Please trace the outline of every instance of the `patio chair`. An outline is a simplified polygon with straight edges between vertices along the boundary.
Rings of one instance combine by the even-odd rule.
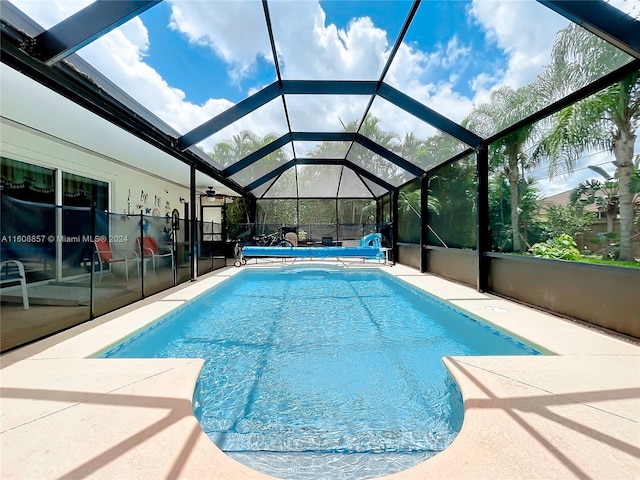
[[[19,260],[8,260],[0,262],[0,284],[19,282],[21,286],[23,303],[24,310],[29,309],[29,303],[24,265]],[[17,267],[17,273],[15,270]]]
[[[102,273],[106,265],[120,264],[124,264],[125,279],[128,283],[128,273],[130,264],[136,264],[138,277],[140,274],[140,258],[136,252],[132,250],[112,250],[109,241],[106,239],[98,239],[94,240],[94,243],[96,250],[97,259],[100,266],[100,271],[99,280],[101,281],[102,277]]]
[[[158,247],[157,243],[154,237],[147,236],[143,237],[138,237],[137,240],[138,248],[141,254],[142,258],[152,258],[152,266],[154,273],[156,270],[156,259],[166,258],[170,258],[172,270],[174,269],[174,258],[173,249],[167,246]]]
[[[296,233],[294,232],[287,232],[285,235],[285,239],[289,241],[295,247],[299,246],[298,245],[298,237]]]

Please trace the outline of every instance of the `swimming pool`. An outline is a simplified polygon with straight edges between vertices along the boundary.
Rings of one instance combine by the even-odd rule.
[[[206,359],[194,398],[194,411],[205,432],[225,453],[253,468],[283,478],[364,478],[398,472],[433,456],[451,443],[460,429],[463,417],[462,401],[440,358],[447,355],[518,355],[537,354],[535,350],[380,271],[296,266],[279,269],[247,269],[107,352],[104,357],[196,357]]]

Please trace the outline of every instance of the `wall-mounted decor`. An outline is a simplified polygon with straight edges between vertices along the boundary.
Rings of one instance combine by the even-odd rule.
[[[174,231],[175,230],[180,230],[180,214],[178,210],[177,209],[173,209],[172,213],[173,225],[172,223]]]

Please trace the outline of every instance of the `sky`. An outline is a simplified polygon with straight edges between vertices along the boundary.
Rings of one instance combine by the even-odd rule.
[[[261,1],[218,1],[166,0],[81,49],[78,53],[125,91],[183,135],[277,79]],[[516,88],[533,81],[546,65],[556,33],[569,22],[533,0],[452,0],[444,1],[423,1],[384,81],[458,123],[477,105],[486,101],[491,89],[504,85]],[[411,5],[411,1],[359,0],[271,0],[268,6],[283,79],[378,80]],[[343,123],[360,119],[369,97],[291,96],[285,98],[293,130],[340,131]],[[280,136],[288,129],[281,99],[264,106],[201,143],[204,149],[247,128],[262,136],[272,132]],[[91,2],[87,1],[13,0],[16,5],[47,29]],[[422,139],[435,133],[433,128],[385,102],[375,101],[372,111],[381,121],[381,128],[401,134],[412,132]],[[614,0],[624,9],[629,8],[626,0]]]

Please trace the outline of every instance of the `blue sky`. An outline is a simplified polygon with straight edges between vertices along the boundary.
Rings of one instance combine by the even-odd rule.
[[[226,70],[219,68],[209,68],[218,62],[216,54],[206,47],[189,43],[185,37],[179,32],[168,29],[171,14],[169,4],[162,3],[144,13],[141,17],[149,33],[149,48],[144,61],[157,71],[169,84],[181,89],[187,94],[186,100],[199,104],[204,103],[211,95],[211,85],[226,86],[228,82],[228,78]],[[236,101],[245,95],[238,89],[232,89],[231,92],[228,88],[220,92],[225,97]],[[194,63],[203,67],[192,69]]]
[[[276,79],[260,1],[175,1],[167,0],[81,50],[79,54],[110,77],[129,94],[179,131],[186,132]],[[504,84],[516,87],[533,80],[547,62],[555,33],[568,22],[534,1],[445,0],[422,2],[385,81],[454,120],[461,121],[475,105],[485,100],[491,89]],[[377,80],[411,6],[411,1],[358,1],[273,0],[268,2],[283,78]],[[56,14],[61,18],[87,2],[45,2],[16,0],[17,4],[46,27],[52,25]],[[388,127],[413,132],[420,136],[432,135],[434,130],[425,125],[409,125],[406,120],[395,119],[392,112],[383,112]],[[336,102],[320,101],[306,109],[318,119],[335,117]],[[279,119],[257,118],[253,127],[257,133],[264,134],[269,123],[279,123]],[[345,121],[361,117],[356,110],[341,106]]]
[[[270,53],[268,57],[257,55],[247,75],[239,78],[231,78],[227,66],[217,53],[207,46],[190,41],[185,34],[177,30],[167,28],[171,21],[171,4],[164,2],[144,13],[141,18],[148,31],[149,45],[144,61],[152,67],[171,85],[185,91],[187,101],[202,105],[213,94],[236,102],[245,98],[252,87],[268,84],[276,79]],[[481,52],[481,55],[470,55],[461,62],[444,65],[430,75],[433,80],[445,81],[455,72],[459,77],[455,88],[464,96],[473,96],[473,91],[469,79],[480,73],[490,63],[494,71],[506,68],[506,58],[492,40],[487,40],[481,26],[469,19],[470,2],[460,1],[423,2],[405,39],[406,43],[417,50],[428,50],[434,48],[445,48],[450,39],[457,38],[472,52]],[[318,2],[326,16],[326,25],[334,24],[339,30],[346,31],[355,18],[370,18],[374,26],[384,31],[390,48],[394,44],[411,6],[411,1],[344,1],[331,0]]]
[[[149,32],[149,48],[145,57],[145,62],[155,69],[171,85],[181,89],[185,92],[187,100],[196,104],[203,104],[211,97],[213,92],[218,96],[237,102],[246,97],[249,90],[259,78],[259,84],[267,84],[275,81],[275,71],[272,63],[268,62],[264,57],[258,56],[252,70],[251,75],[237,80],[231,80],[226,67],[217,54],[208,47],[190,42],[184,34],[179,31],[168,28],[171,17],[170,3],[163,2],[140,16]]]
[[[79,51],[81,55],[115,82],[135,99],[181,133],[185,133],[225,110],[276,79],[261,1],[188,0],[166,0]],[[486,101],[491,90],[504,84],[515,88],[531,82],[549,61],[549,54],[556,32],[568,24],[566,20],[533,0],[423,0],[385,81],[454,121],[462,121],[475,106]],[[293,0],[270,0],[269,7],[283,77],[299,79],[360,79],[377,80],[411,5],[410,1]],[[334,130],[338,118],[346,122],[361,118],[363,102],[343,97],[315,97],[289,103],[289,115],[298,125],[314,125],[317,130]],[[260,110],[202,143],[204,149],[244,129],[250,129],[260,135],[280,130],[285,122],[282,108],[275,104]],[[90,2],[15,0],[15,4],[47,28]],[[436,133],[432,127],[383,104],[375,113],[383,120],[381,126],[402,136],[409,131],[423,138]]]

